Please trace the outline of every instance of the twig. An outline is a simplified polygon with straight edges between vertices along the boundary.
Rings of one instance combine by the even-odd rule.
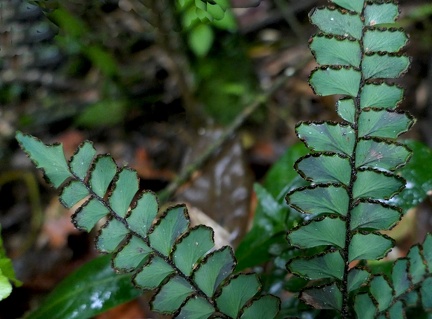
[[[276,90],[277,90],[285,83],[287,79],[295,75],[305,65],[312,59],[309,57],[298,64],[294,72],[289,74],[285,74],[276,79],[271,87],[261,94],[256,97],[253,103],[243,109],[243,110],[225,130],[218,139],[207,148],[196,161],[188,166],[163,190],[159,194],[159,199],[162,203],[165,202],[171,198],[177,189],[182,185],[188,181],[194,172],[210,159],[215,152],[232,136],[251,114],[253,114],[262,104],[266,103]]]

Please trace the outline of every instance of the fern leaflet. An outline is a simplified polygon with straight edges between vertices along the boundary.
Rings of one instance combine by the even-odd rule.
[[[156,195],[149,191],[139,192],[139,179],[136,172],[128,167],[118,168],[110,155],[97,155],[92,143],[84,141],[70,160],[66,162],[61,144],[46,145],[34,137],[18,132],[16,137],[22,147],[38,168],[43,169],[46,180],[60,190],[60,201],[66,207],[79,206],[71,219],[77,228],[87,231],[92,230],[101,219],[106,219],[96,238],[96,247],[100,252],[113,254],[112,265],[116,271],[133,273],[133,282],[139,289],[156,291],[150,303],[153,310],[167,314],[173,314],[175,318],[207,318],[211,316],[217,316],[221,318],[261,318],[264,311],[267,318],[275,318],[279,308],[279,300],[271,295],[261,294],[261,286],[256,274],[232,274],[236,263],[231,247],[214,248],[213,230],[207,226],[201,225],[191,228],[187,208],[183,205],[173,206],[160,214]]]

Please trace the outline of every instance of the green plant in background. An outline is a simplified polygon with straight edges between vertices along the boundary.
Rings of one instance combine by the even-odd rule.
[[[310,40],[311,49],[319,65],[311,74],[310,83],[317,95],[339,94],[343,96],[337,103],[337,110],[342,122],[300,122],[295,129],[310,153],[306,155],[305,148],[299,148],[288,155],[287,163],[295,156],[302,156],[293,164],[303,181],[290,170],[286,173],[288,186],[272,187],[272,177],[267,180],[265,187],[255,186],[260,203],[252,230],[237,252],[241,269],[256,265],[247,247],[258,251],[259,263],[271,259],[269,252],[275,244],[284,246],[287,253],[279,259],[295,277],[284,279],[286,289],[299,293],[289,315],[299,316],[305,308],[300,300],[316,309],[311,315],[344,318],[403,318],[409,316],[421,317],[432,308],[432,236],[428,235],[423,244],[413,246],[405,257],[391,264],[385,273],[379,272],[370,262],[384,258],[395,242],[381,231],[390,229],[400,221],[406,208],[403,203],[409,201],[401,195],[406,181],[396,170],[408,178],[413,177],[402,170],[412,155],[410,149],[395,139],[413,125],[414,119],[407,113],[396,109],[403,97],[403,89],[389,81],[406,73],[410,60],[401,51],[408,40],[403,30],[393,27],[399,11],[394,1],[332,0],[333,5],[312,10],[309,18],[321,31]],[[48,182],[61,190],[60,201],[68,208],[79,204],[72,221],[79,228],[90,232],[101,218],[105,221],[97,237],[96,246],[101,252],[112,253],[112,265],[118,272],[131,274],[135,285],[142,290],[156,290],[151,303],[154,310],[181,318],[274,318],[279,310],[279,300],[264,292],[256,274],[234,274],[236,262],[231,247],[214,248],[213,231],[205,226],[190,227],[186,209],[182,204],[160,213],[156,197],[152,192],[139,192],[137,173],[126,167],[119,169],[109,155],[98,155],[90,142],[83,143],[71,159],[66,162],[61,145],[45,145],[36,138],[17,132],[17,140],[37,167],[43,169]],[[287,191],[286,199],[290,209],[280,203]]]
[[[194,54],[193,68],[196,82],[196,96],[201,103],[207,116],[219,124],[229,124],[242,110],[245,104],[250,104],[251,97],[255,97],[257,89],[256,79],[250,60],[247,56],[245,43],[238,33],[238,26],[228,0],[207,1],[197,0],[176,1],[178,16],[182,30],[182,34],[189,50]],[[213,89],[218,86],[218,90]]]
[[[17,287],[21,286],[22,283],[16,278],[11,259],[7,258],[6,252],[3,246],[3,241],[1,235],[1,224],[0,227],[0,301],[6,298],[11,294],[12,290],[12,283]]]
[[[223,30],[236,30],[236,22],[232,12],[228,10],[230,6],[228,0],[209,1],[195,0],[177,0],[177,8],[180,14],[181,25],[186,34],[188,45],[192,52],[198,56],[206,56],[213,44],[215,37],[213,26]]]

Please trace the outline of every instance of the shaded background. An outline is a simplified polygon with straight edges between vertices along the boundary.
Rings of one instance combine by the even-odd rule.
[[[126,164],[136,169],[141,179],[141,187],[158,192],[164,190],[183,168],[193,163],[238,119],[241,123],[209,161],[196,167],[191,180],[178,185],[166,196],[170,202],[186,201],[198,216],[208,216],[223,228],[224,238],[235,246],[249,228],[256,201],[252,188],[253,181],[260,181],[271,166],[297,139],[293,131],[298,120],[337,119],[334,106],[336,97],[315,97],[307,82],[309,73],[316,65],[307,46],[308,38],[317,30],[308,22],[308,12],[313,7],[327,2],[316,0],[262,0],[257,7],[254,1],[232,0],[234,10],[222,19],[211,22],[187,24],[190,13],[166,1],[109,0],[39,1],[40,7],[23,0],[1,0],[0,7],[0,222],[8,255],[13,259],[18,278],[24,282],[7,300],[0,302],[0,318],[17,318],[32,307],[66,275],[96,255],[93,245],[94,233],[86,234],[76,231],[70,221],[71,212],[59,205],[55,192],[46,185],[14,140],[14,131],[19,130],[38,136],[45,142],[62,142],[69,157],[81,142],[87,139],[94,141],[97,151],[111,153],[120,166]],[[428,0],[400,1],[400,25],[406,29],[412,38],[406,52],[413,57],[410,72],[398,81],[406,90],[406,97],[401,106],[419,119],[407,136],[432,146],[432,6]],[[430,205],[428,199],[412,215],[401,249],[421,239],[426,231],[431,230]],[[144,304],[139,300],[97,318],[138,318],[150,315]],[[249,115],[244,112],[256,103],[261,104]]]

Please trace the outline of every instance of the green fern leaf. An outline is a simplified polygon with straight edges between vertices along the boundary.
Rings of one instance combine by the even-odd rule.
[[[360,107],[363,108],[371,107],[380,108],[396,108],[403,98],[403,89],[398,86],[394,84],[389,84],[381,81],[377,81],[372,83],[366,84],[362,87],[360,94]]]
[[[362,11],[364,4],[365,0],[330,0],[334,3],[345,9],[353,11],[359,13]]]
[[[289,271],[308,280],[308,284],[299,295],[302,300],[318,309],[332,309],[344,318],[350,318],[355,311],[359,318],[387,318],[385,312],[398,316],[402,305],[415,304],[420,300],[421,287],[412,287],[424,281],[426,268],[424,261],[414,248],[409,257],[407,279],[397,287],[383,276],[373,276],[365,269],[348,267],[349,263],[360,260],[372,260],[384,258],[394,244],[393,240],[379,231],[391,229],[401,219],[402,209],[384,203],[403,190],[406,181],[393,171],[405,165],[411,157],[411,151],[404,145],[396,141],[401,134],[409,130],[416,120],[406,112],[395,110],[403,97],[403,89],[389,81],[404,74],[410,65],[410,58],[401,52],[409,40],[402,28],[396,28],[394,23],[399,13],[397,4],[393,1],[331,0],[336,6],[322,7],[312,10],[309,16],[312,23],[318,27],[319,33],[311,38],[310,48],[319,66],[311,73],[310,84],[316,94],[325,96],[335,94],[342,95],[336,105],[336,109],[343,122],[300,122],[296,128],[296,134],[313,153],[302,157],[295,163],[295,168],[301,177],[313,184],[291,190],[286,197],[288,205],[302,213],[309,215],[303,223],[288,232],[287,239],[292,246],[305,250],[315,247],[320,249],[318,254],[306,257],[301,254],[288,262],[287,267]],[[403,267],[401,263],[394,264],[400,275]],[[352,298],[356,299],[353,306],[348,303]]]
[[[368,318],[387,318],[384,314],[389,313],[391,318],[402,318],[406,316],[406,312],[409,307],[421,307],[425,311],[430,312],[432,300],[432,270],[432,235],[428,233],[422,245],[416,245],[411,248],[405,258],[401,258],[395,261],[393,265],[391,277],[387,278],[381,275],[377,275],[372,278],[366,292],[357,295],[354,302],[354,308],[358,318],[364,318],[365,307],[372,307],[368,310],[371,314]]]
[[[348,157],[343,156],[336,154],[328,153],[326,154],[310,154],[297,161],[294,166],[301,176],[307,180],[322,183],[341,183],[345,185],[348,185],[350,181],[350,165]]]
[[[16,137],[22,147],[37,166],[44,170],[47,181],[60,190],[60,202],[67,207],[79,206],[71,219],[78,229],[91,231],[102,218],[106,220],[96,236],[96,248],[101,252],[113,254],[112,265],[118,272],[131,273],[133,282],[139,289],[156,291],[150,304],[153,310],[166,314],[173,314],[177,318],[207,318],[217,314],[226,318],[255,318],[252,312],[258,306],[268,310],[269,318],[274,318],[279,310],[279,301],[275,296],[261,294],[261,284],[255,274],[232,274],[236,264],[232,249],[226,246],[214,251],[213,229],[202,225],[191,228],[187,208],[183,205],[172,206],[160,215],[156,196],[152,192],[139,190],[139,179],[135,171],[126,167],[119,169],[110,155],[98,155],[90,142],[83,143],[68,163],[65,159],[61,145],[46,145],[34,137],[18,132]]]

